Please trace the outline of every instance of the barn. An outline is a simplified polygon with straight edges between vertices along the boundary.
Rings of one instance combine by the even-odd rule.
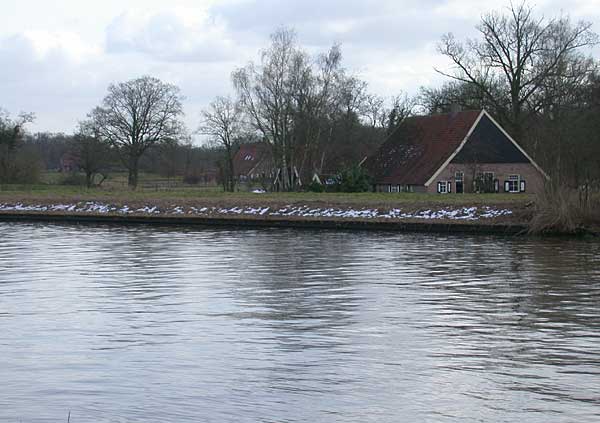
[[[535,193],[541,191],[548,176],[510,135],[484,110],[474,111],[463,111],[427,116],[416,116],[405,119],[389,136],[375,154],[367,158],[364,165],[373,178],[375,192],[422,192],[446,194],[451,193]]]

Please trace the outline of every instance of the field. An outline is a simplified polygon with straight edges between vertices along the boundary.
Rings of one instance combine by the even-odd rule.
[[[56,202],[75,201],[105,201],[121,203],[125,201],[144,202],[175,202],[182,201],[186,203],[195,202],[210,204],[228,205],[232,204],[249,205],[257,203],[278,205],[303,203],[329,205],[373,207],[388,207],[441,205],[456,206],[479,206],[486,205],[523,207],[531,203],[534,199],[532,195],[514,194],[450,194],[446,195],[413,193],[317,193],[308,192],[264,193],[241,192],[227,193],[215,186],[201,187],[194,186],[167,188],[163,186],[156,188],[145,186],[133,191],[123,187],[86,188],[78,186],[50,185],[1,185],[0,190],[0,202],[15,201],[31,202],[36,201],[52,201]]]

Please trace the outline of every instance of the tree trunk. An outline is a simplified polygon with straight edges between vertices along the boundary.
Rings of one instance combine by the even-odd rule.
[[[93,173],[89,171],[86,171],[86,185],[88,189],[92,187],[92,181]]]
[[[234,192],[235,190],[235,181],[234,168],[233,157],[232,152],[230,147],[228,148],[227,149],[227,163],[228,169],[227,182],[228,182],[227,186],[227,190],[230,192]]]
[[[136,190],[138,183],[138,174],[139,156],[134,155],[130,155],[129,159],[128,172],[128,186],[132,189]]]
[[[289,183],[288,172],[287,167],[288,169],[288,164],[286,154],[287,148],[286,150],[285,144],[282,149],[282,160],[281,177],[282,191],[287,192],[289,189]]]

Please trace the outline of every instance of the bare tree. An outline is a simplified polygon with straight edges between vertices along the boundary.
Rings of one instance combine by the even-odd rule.
[[[390,98],[390,108],[386,110],[386,122],[385,120],[386,133],[389,134],[401,124],[405,119],[413,114],[416,107],[417,100],[413,97],[409,97],[406,93],[400,93]]]
[[[94,179],[96,175],[100,175],[102,180],[98,181],[98,186],[105,180],[108,175],[107,171],[110,158],[110,148],[108,144],[102,141],[99,137],[98,131],[92,121],[85,121],[80,123],[78,132],[76,133],[71,141],[70,149],[75,159],[80,170],[84,172],[86,176],[86,187],[91,188],[94,184]]]
[[[303,152],[298,168],[300,175],[304,175],[310,178],[315,171],[321,173],[324,157],[324,143],[330,143],[332,127],[331,119],[335,112],[337,98],[335,94],[336,84],[342,72],[340,67],[341,59],[341,52],[338,45],[334,45],[327,53],[319,55],[314,63],[310,63],[308,56],[303,53],[295,63],[295,68],[293,73],[295,77],[294,100],[294,136],[298,151]]]
[[[117,84],[111,84],[108,89],[108,93],[101,105],[93,110],[90,115],[99,137],[110,144],[117,150],[122,161],[129,173],[128,184],[131,188],[136,189],[138,182],[139,160],[146,150],[154,146],[177,138],[183,131],[183,126],[179,119],[183,115],[182,104],[182,98],[179,88],[171,84],[164,83],[156,78],[145,76],[140,78]]]
[[[412,114],[416,106],[416,100],[402,92],[387,99],[378,95],[370,94],[364,95],[361,105],[361,116],[368,126],[384,135],[391,133],[403,120]],[[385,129],[385,133],[381,130]]]
[[[226,165],[225,180],[225,187],[228,192],[235,192],[235,180],[234,163],[233,161],[242,130],[242,114],[241,109],[238,104],[229,97],[223,97],[219,96],[210,104],[208,109],[202,111],[202,122],[198,132],[207,136],[220,147],[224,149],[225,155],[224,160]]]
[[[365,97],[364,102],[362,106],[362,116],[366,121],[368,125],[372,128],[380,128],[384,127],[387,117],[387,112],[385,108],[385,99],[379,95],[371,94],[367,94]]]
[[[578,55],[581,48],[598,43],[598,37],[591,29],[591,23],[585,22],[572,23],[567,16],[554,19],[535,18],[532,8],[523,3],[517,5],[511,4],[507,14],[493,12],[483,16],[477,28],[482,38],[478,40],[471,39],[464,43],[457,41],[451,33],[444,36],[438,50],[452,61],[454,68],[453,72],[437,71],[456,80],[475,85],[478,89],[494,107],[497,114],[510,125],[516,136],[521,136],[526,112],[538,110],[541,106],[536,95],[544,86],[548,79],[559,75],[563,70],[560,65],[571,56]]]
[[[453,80],[445,83],[439,87],[421,87],[419,96],[417,101],[426,113],[432,114],[443,113],[449,113],[455,105],[459,106],[463,109],[468,110],[475,110],[484,108],[492,112],[496,112],[496,107],[490,100],[489,92],[493,99],[502,98],[502,93],[495,89],[496,87],[487,87],[488,94],[484,93],[482,89],[478,86],[467,82]]]
[[[298,172],[304,163],[311,162],[312,150],[317,145],[322,133],[322,120],[327,114],[326,109],[333,95],[333,85],[342,55],[336,45],[329,52],[313,60],[297,45],[295,32],[285,29],[280,29],[271,36],[271,45],[262,53],[260,65],[251,64],[234,72],[232,78],[242,106],[252,125],[272,147],[275,161],[277,165],[282,190],[290,190],[296,187]]]
[[[10,181],[14,179],[17,173],[15,157],[16,150],[23,138],[25,125],[34,121],[35,117],[33,113],[20,113],[16,119],[11,118],[7,111],[0,109],[0,182],[5,181]]]
[[[296,37],[293,31],[282,29],[274,33],[271,37],[271,46],[261,54],[261,64],[258,68],[252,62],[248,66],[235,70],[232,76],[234,85],[239,95],[240,100],[254,127],[263,134],[264,138],[272,144],[275,160],[279,168],[283,190],[289,190],[293,188],[292,168],[294,159],[292,150],[293,114],[293,97],[289,94],[292,87],[292,63],[299,60],[298,56],[302,54],[298,49],[295,43]]]

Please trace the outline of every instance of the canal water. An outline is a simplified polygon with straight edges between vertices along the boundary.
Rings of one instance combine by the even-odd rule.
[[[67,422],[73,422],[600,422],[600,243],[582,240],[335,231],[200,229],[0,223],[0,422]]]

